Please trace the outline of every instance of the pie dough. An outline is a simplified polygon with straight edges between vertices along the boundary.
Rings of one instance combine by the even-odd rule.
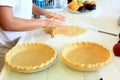
[[[65,64],[66,64],[70,67],[77,70],[82,71],[94,71],[99,69],[107,64],[111,61],[111,55],[110,51],[103,46],[97,43],[89,42],[76,42],[78,43],[74,43],[66,45],[62,50],[62,54],[61,54],[63,62],[65,62]]]
[[[37,43],[25,43],[27,44],[18,45],[11,49],[5,56],[5,61],[6,65],[16,71],[26,73],[30,73],[40,71],[48,67],[55,61],[56,57],[56,50],[53,48],[45,44]]]
[[[44,31],[50,34],[51,36],[52,37],[53,37],[57,34],[62,34],[66,36],[74,36],[85,33],[86,31],[86,29],[84,28],[82,28],[78,26],[67,25],[69,26],[62,27],[48,28],[44,28]]]

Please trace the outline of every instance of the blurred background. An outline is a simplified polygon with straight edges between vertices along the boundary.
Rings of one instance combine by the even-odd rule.
[[[33,0],[33,3],[42,8],[47,9],[59,8],[63,8],[67,6],[67,3],[73,1],[71,0]]]

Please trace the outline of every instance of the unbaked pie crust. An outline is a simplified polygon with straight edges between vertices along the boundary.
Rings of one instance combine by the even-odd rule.
[[[78,26],[68,25],[64,27],[58,27],[48,28],[44,28],[43,30],[51,35],[51,37],[55,37],[56,34],[61,34],[67,36],[74,36],[85,33],[86,31],[86,29]]]
[[[107,64],[111,61],[111,54],[109,50],[103,46],[97,43],[89,42],[78,42],[70,44],[69,44],[63,47],[65,48],[62,49],[62,53],[61,56],[64,63],[70,67],[77,70],[82,71],[94,71],[99,69]]]
[[[5,61],[6,65],[16,71],[24,73],[30,73],[40,71],[46,69],[48,67],[55,61],[57,53],[56,54],[56,50],[48,45],[39,43],[24,43],[26,44],[18,45],[14,47],[9,51],[8,52],[5,56]]]

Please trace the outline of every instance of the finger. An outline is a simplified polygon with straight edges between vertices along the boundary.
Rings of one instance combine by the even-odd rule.
[[[65,20],[65,16],[60,15],[56,14],[58,15],[55,15],[52,17],[60,20]]]
[[[59,22],[55,25],[58,27],[64,27],[65,25],[65,23],[63,22]]]
[[[59,17],[54,17],[52,18],[58,19],[62,21],[65,21],[65,18],[63,17],[57,16]]]

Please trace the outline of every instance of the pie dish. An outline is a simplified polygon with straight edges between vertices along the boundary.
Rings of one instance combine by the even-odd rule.
[[[109,50],[102,45],[98,44],[99,43],[89,42],[75,42],[77,43],[72,43],[67,45],[63,47],[61,54],[62,61],[68,66],[71,68],[76,69],[74,70],[85,71],[93,71],[97,70],[101,68],[107,64],[111,61],[111,54]]]
[[[47,44],[37,43],[23,43],[25,44],[17,45],[10,50],[9,50],[5,56],[5,63],[8,67],[9,68],[10,68],[18,72],[27,73],[31,73],[43,70],[50,66],[54,61],[55,63],[55,61],[57,54],[56,50],[48,45]]]

